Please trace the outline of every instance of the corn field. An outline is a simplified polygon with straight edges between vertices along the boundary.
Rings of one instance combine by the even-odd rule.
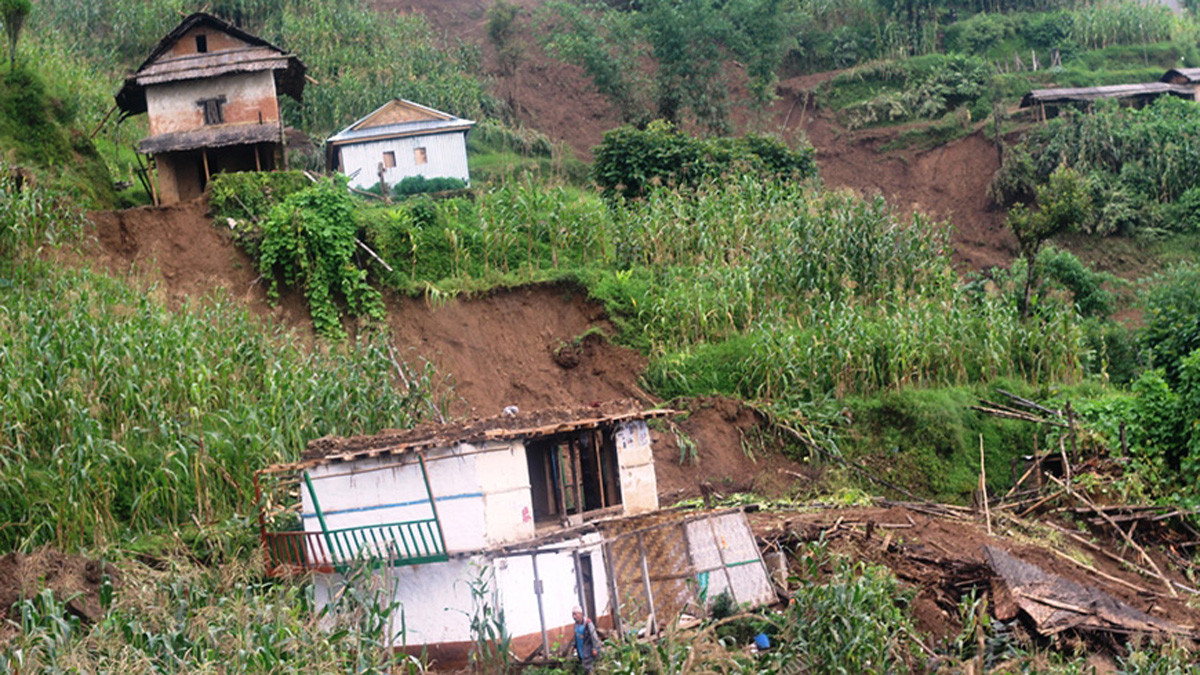
[[[410,390],[400,386],[384,335],[368,337],[339,349],[312,352],[281,329],[261,324],[225,297],[206,298],[177,312],[123,283],[87,271],[63,272],[44,270],[0,289],[0,520],[0,550],[27,549],[47,542],[66,549],[102,543],[124,534],[151,532],[192,522],[216,522],[253,511],[250,477],[255,468],[297,457],[307,440],[331,433],[345,434],[411,426],[428,410],[432,389],[428,373],[409,378],[416,382]]]
[[[1009,298],[967,293],[949,263],[946,228],[916,215],[903,219],[882,200],[741,176],[688,191],[661,189],[639,202],[608,202],[565,188],[543,188],[529,181],[487,191],[476,200],[413,201],[397,210],[379,210],[367,219],[374,244],[397,272],[390,281],[409,293],[446,293],[547,279],[574,279],[605,304],[622,332],[618,339],[647,352],[652,360],[645,379],[662,396],[724,393],[761,401],[801,402],[830,396],[867,395],[900,387],[974,383],[1006,375],[1038,380],[1071,380],[1080,376],[1081,334],[1068,303],[1051,300],[1037,321],[1021,322]]]

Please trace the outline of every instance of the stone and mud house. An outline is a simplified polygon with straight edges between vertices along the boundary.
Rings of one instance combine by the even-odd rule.
[[[285,138],[278,97],[283,94],[300,101],[305,83],[305,66],[299,58],[208,13],[191,14],[161,40],[137,70],[128,77],[115,99],[123,117],[147,113],[150,134],[139,142],[138,151],[151,156],[156,176],[150,180],[156,203],[169,204],[199,196],[213,173],[286,168]]]
[[[419,176],[426,178],[456,178],[469,185],[466,138],[474,122],[403,99],[393,99],[328,139],[326,146],[328,168],[332,171],[339,171],[349,176],[351,186],[364,190],[380,182],[393,187],[405,178]]]
[[[271,466],[254,475],[265,556],[270,574],[312,574],[318,610],[369,589],[403,609],[405,631],[392,642],[396,649],[425,654],[440,668],[464,665],[476,637],[471,627],[481,601],[503,611],[512,652],[526,661],[552,655],[553,645],[570,643],[573,605],[582,606],[602,630],[649,632],[684,615],[703,616],[722,593],[742,607],[774,602],[776,594],[744,513],[739,510],[709,511],[660,510],[648,423],[672,411],[645,410],[627,401],[587,407],[507,414],[450,425],[432,425],[353,438],[324,438],[312,442],[299,462]]]

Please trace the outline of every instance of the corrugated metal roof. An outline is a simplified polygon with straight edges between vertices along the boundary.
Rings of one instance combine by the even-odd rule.
[[[394,99],[381,106],[328,139],[329,145],[337,145],[389,138],[461,131],[467,131],[474,125],[474,121],[460,118],[404,99]],[[359,128],[365,122],[396,102],[428,111],[432,114],[430,119]]]
[[[1193,89],[1187,86],[1170,84],[1163,82],[1125,84],[1092,87],[1040,89],[1033,90],[1023,97],[1020,107],[1028,107],[1038,103],[1073,102],[1084,102],[1102,99],[1116,99],[1142,97],[1153,97],[1168,94],[1191,99],[1194,95]]]

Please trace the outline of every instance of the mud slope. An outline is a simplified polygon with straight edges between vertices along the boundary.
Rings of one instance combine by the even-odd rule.
[[[389,301],[389,322],[403,358],[410,362],[427,360],[434,364],[439,374],[450,378],[457,400],[451,411],[459,415],[491,416],[512,404],[526,410],[635,398],[649,404],[652,398],[638,387],[637,379],[646,364],[643,357],[635,351],[609,344],[593,331],[610,329],[603,309],[581,298],[575,290],[552,285],[500,291],[481,297],[451,301],[436,308],[419,299],[399,298]]]
[[[541,285],[501,291],[433,306],[418,298],[387,297],[388,318],[398,356],[414,366],[426,360],[434,364],[437,376],[451,386],[450,413],[455,416],[492,416],[511,404],[525,410],[583,405],[630,397],[650,406],[659,403],[637,385],[646,360],[635,351],[609,343],[602,335],[612,330],[603,308],[585,299],[576,289],[559,285]],[[228,231],[210,222],[203,199],[172,206],[90,214],[95,240],[85,251],[85,263],[97,263],[116,276],[129,276],[175,306],[220,293],[309,337],[312,324],[302,297],[288,293],[278,305],[268,302],[264,286],[248,257],[231,241]],[[695,413],[682,419],[676,428],[696,443],[695,460],[681,466],[675,432],[655,431],[655,453],[661,468],[660,489],[671,500],[700,495],[700,484],[709,483],[722,493],[755,488],[773,495],[785,492],[789,482],[780,470],[796,472],[801,468],[777,455],[751,462],[742,449],[742,436],[759,422],[753,413],[728,400],[697,401]]]

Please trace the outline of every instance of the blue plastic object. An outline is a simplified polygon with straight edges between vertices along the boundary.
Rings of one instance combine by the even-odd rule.
[[[755,646],[761,651],[764,651],[770,648],[770,641],[769,636],[761,632],[754,637]]]

